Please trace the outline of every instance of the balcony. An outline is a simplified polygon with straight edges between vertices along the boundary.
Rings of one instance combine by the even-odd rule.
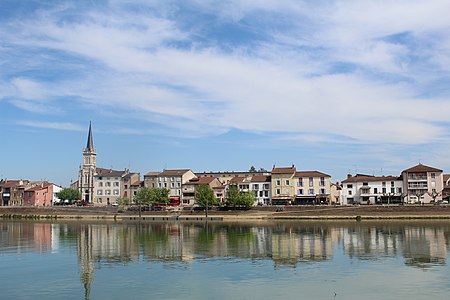
[[[372,189],[368,186],[364,186],[360,188],[360,194],[361,196],[366,195],[370,195],[370,190]]]

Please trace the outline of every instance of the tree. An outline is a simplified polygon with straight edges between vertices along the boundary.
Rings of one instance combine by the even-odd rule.
[[[237,187],[237,186],[234,185],[229,188],[226,199],[226,205],[230,207],[236,207],[238,206],[248,208],[252,206],[255,202],[256,198],[254,194],[250,192],[240,192]]]
[[[235,207],[238,205],[239,201],[240,194],[237,186],[236,185],[232,185],[228,190],[226,197],[226,205],[230,207]]]
[[[195,199],[197,203],[200,207],[206,208],[208,206],[215,205],[219,204],[215,196],[214,191],[208,186],[210,185],[203,184],[199,184],[195,190]]]
[[[438,204],[436,202],[436,198],[441,195],[441,194],[435,191],[431,192],[432,193],[428,192],[427,192],[430,196],[431,198],[432,196],[433,202],[434,204]]]
[[[152,193],[150,188],[145,188],[145,187],[139,189],[134,197],[134,203],[140,206],[143,205],[147,205],[151,204],[152,194]]]
[[[257,172],[256,168],[253,166],[251,166],[249,170],[249,172],[254,172],[252,173]]]
[[[254,193],[250,192],[241,192],[240,194],[239,201],[239,205],[244,207],[246,208],[250,208],[255,203],[256,199]]]
[[[77,200],[80,200],[81,198],[81,194],[77,189],[67,188],[63,188],[60,192],[56,193],[56,197],[63,201],[68,200],[70,204],[71,203]]]
[[[165,204],[169,203],[170,199],[169,196],[170,190],[165,188],[151,188],[150,191],[151,201],[150,199],[151,204]]]
[[[124,207],[131,204],[131,199],[127,197],[120,197],[118,198],[117,199],[117,203],[119,206],[123,206]]]

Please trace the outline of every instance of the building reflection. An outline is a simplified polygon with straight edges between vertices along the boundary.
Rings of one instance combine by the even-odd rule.
[[[406,265],[415,268],[428,268],[445,264],[450,242],[450,223],[428,223],[403,222],[379,223],[351,222],[343,224],[330,223],[292,222],[255,225],[216,223],[132,223],[127,224],[111,223],[79,223],[11,222],[0,222],[0,253],[7,251],[19,253],[30,252],[42,253],[59,251],[63,248],[77,249],[78,261],[80,268],[80,280],[85,289],[85,299],[89,299],[96,269],[104,265],[126,264],[137,262],[155,263],[174,262],[192,263],[196,260],[213,257],[218,258],[257,259],[272,260],[275,268],[280,266],[293,267],[303,263],[314,263],[333,259],[337,250],[349,259],[372,260],[402,257]]]

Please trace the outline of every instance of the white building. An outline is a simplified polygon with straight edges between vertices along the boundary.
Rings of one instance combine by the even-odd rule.
[[[352,204],[365,204],[398,203],[403,202],[404,193],[403,182],[402,178],[397,176],[375,176],[360,174],[353,176],[349,174],[346,180],[342,181],[341,201],[339,202],[343,205]]]
[[[252,175],[249,186],[250,191],[254,193],[257,200],[255,204],[256,205],[270,205],[271,203],[271,176],[257,175],[253,176]]]

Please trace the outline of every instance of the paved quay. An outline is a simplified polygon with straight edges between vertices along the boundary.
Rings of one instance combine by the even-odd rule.
[[[248,210],[212,210],[208,212],[209,220],[238,221],[277,220],[358,220],[368,219],[372,220],[397,219],[450,219],[450,205],[401,205],[381,206],[375,205],[369,206],[301,206],[279,207],[259,207]],[[106,207],[0,207],[0,217],[4,219],[57,219],[106,220],[125,221],[129,220],[158,221],[205,221],[205,212],[177,209],[156,212],[146,211],[141,213],[141,220],[137,211],[127,211],[122,208]]]

